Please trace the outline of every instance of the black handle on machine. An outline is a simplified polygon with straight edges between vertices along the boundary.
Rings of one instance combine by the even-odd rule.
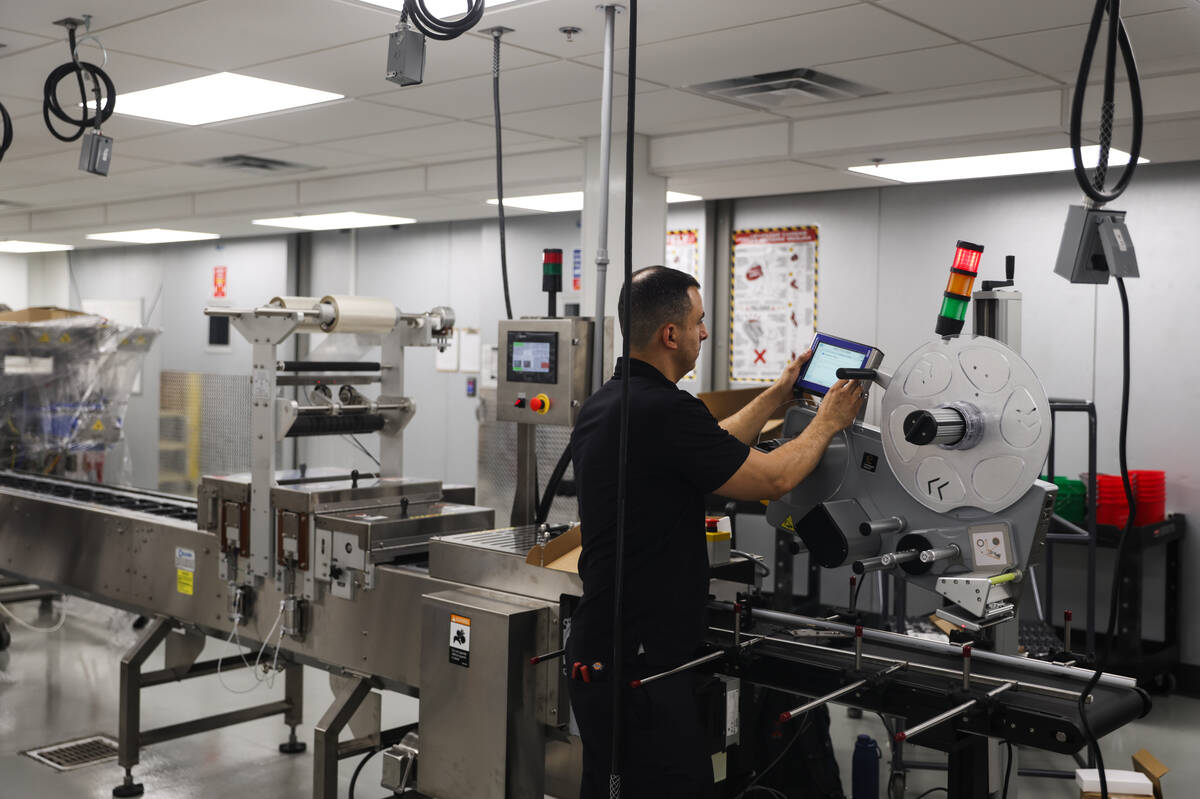
[[[835,374],[838,379],[851,380],[864,380],[870,382],[876,381],[877,373],[876,369],[860,368],[838,368]]]

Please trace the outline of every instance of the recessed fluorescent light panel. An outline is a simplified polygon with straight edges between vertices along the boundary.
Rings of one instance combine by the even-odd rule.
[[[344,95],[248,76],[224,72],[147,89],[121,94],[116,107],[116,113],[184,125],[199,125],[296,108],[318,103],[341,99]],[[92,100],[88,106],[95,107]]]
[[[0,252],[25,254],[32,253],[63,251],[67,251],[75,249],[72,245],[55,244],[51,243],[33,242],[17,240],[0,241]]]
[[[850,167],[850,171],[904,183],[933,182],[1073,170],[1074,164],[1070,147],[1045,150],[897,163],[892,164],[884,163]],[[1099,145],[1082,147],[1081,155],[1085,168],[1095,168],[1098,160]],[[1119,166],[1129,161],[1129,154],[1112,148],[1108,163]],[[1139,157],[1138,164],[1148,163],[1148,159]]]
[[[425,0],[425,6],[432,15],[444,20],[462,16],[466,13],[467,0]],[[360,0],[363,4],[400,12],[404,6],[404,0]],[[485,0],[485,10],[513,2],[514,0]]]
[[[583,207],[585,194],[581,191],[517,197],[505,197],[504,206],[545,212],[581,211]],[[486,201],[491,205],[498,205],[498,200],[493,198]]]
[[[676,203],[700,201],[704,199],[701,196],[672,191],[666,191],[666,202],[669,204]]]
[[[267,226],[313,231],[358,228],[408,224],[413,223],[417,220],[410,218],[355,212],[336,212],[332,213],[304,215],[252,220],[253,224]]]
[[[140,244],[155,244],[218,239],[219,234],[154,228],[148,229],[110,232],[106,233],[87,234],[87,239]]]

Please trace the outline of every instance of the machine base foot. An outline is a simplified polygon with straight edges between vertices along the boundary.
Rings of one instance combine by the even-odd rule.
[[[306,750],[306,742],[300,741],[290,741],[279,744],[279,751],[284,754],[295,754],[304,753]]]
[[[144,788],[142,783],[128,783],[117,786],[111,790],[114,797],[135,797],[143,795]]]

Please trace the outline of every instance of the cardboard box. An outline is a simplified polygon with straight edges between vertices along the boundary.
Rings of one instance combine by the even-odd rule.
[[[766,387],[757,388],[735,389],[700,393],[696,396],[702,401],[715,418],[719,421],[735,414],[766,390]],[[773,410],[760,435],[760,439],[770,439],[776,437],[782,429],[782,420],[790,404],[783,403]]]
[[[0,322],[26,323],[58,320],[88,315],[82,312],[50,306],[39,306],[19,310],[0,312]]]
[[[575,525],[566,532],[553,539],[544,545],[540,544],[534,546],[527,554],[526,562],[531,565],[554,569],[571,573],[578,574],[578,561],[581,550],[581,533],[579,525]]]
[[[1132,756],[1133,767],[1150,779],[1156,799],[1164,799],[1163,790],[1161,784],[1161,778],[1170,770],[1145,749],[1141,749]]]

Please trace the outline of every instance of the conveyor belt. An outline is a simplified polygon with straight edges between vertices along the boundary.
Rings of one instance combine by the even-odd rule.
[[[112,487],[60,478],[9,471],[0,471],[0,488],[9,488],[56,498],[72,500],[145,513],[150,515],[195,522],[197,510],[195,500],[154,492]]]

